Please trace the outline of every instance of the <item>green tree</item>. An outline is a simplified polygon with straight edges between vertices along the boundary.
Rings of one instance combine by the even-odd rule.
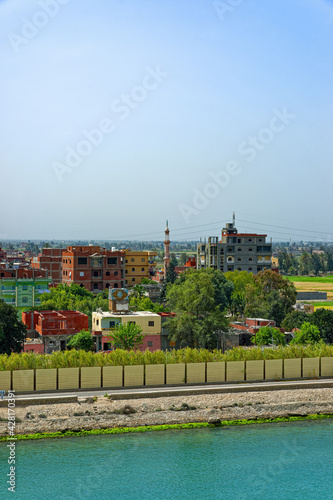
[[[97,310],[99,308],[105,311],[109,311],[109,306],[106,292],[100,293],[96,295],[90,292],[76,284],[73,283],[69,286],[60,284],[56,287],[50,289],[49,293],[43,293],[40,298],[41,300],[41,306],[37,309],[44,310],[77,310],[89,316],[89,327],[91,327],[92,312]]]
[[[184,251],[183,253],[181,253],[179,262],[181,266],[185,266],[187,259],[187,255]]]
[[[312,262],[311,255],[307,252],[303,252],[300,258],[299,265],[299,274],[302,275],[307,275],[309,274],[311,270]]]
[[[225,310],[231,301],[232,284],[228,282],[221,271],[215,271],[212,269],[204,269],[202,270],[190,270],[184,273],[179,280],[168,289],[167,294],[167,303],[171,310],[176,313],[175,317],[169,319],[166,323],[166,325],[170,332],[170,336],[173,341],[177,341],[183,346],[189,345],[191,347],[199,346],[211,348],[216,346],[222,332],[226,331],[228,326],[228,321],[225,314]]]
[[[83,330],[82,330],[71,338],[67,344],[67,348],[72,349],[90,351],[92,350],[94,345],[94,341],[89,331]]]
[[[284,334],[277,328],[266,326],[261,328],[260,328],[257,334],[251,338],[252,343],[260,346],[273,344],[276,345],[286,345]]]
[[[138,285],[133,286],[131,290],[131,295],[137,298],[137,297],[142,298],[144,296],[145,292],[144,286],[136,284]]]
[[[170,261],[169,265],[167,268],[166,276],[164,280],[163,281],[163,286],[160,294],[159,301],[161,302],[165,301],[168,287],[173,284],[177,280],[178,276],[175,269],[175,265],[173,261]]]
[[[110,336],[110,340],[112,344],[115,349],[120,349],[129,350],[136,349],[143,344],[144,334],[142,334],[142,328],[138,325],[129,322],[125,324],[120,324],[113,328]]]
[[[162,304],[158,303],[153,303],[149,297],[141,297],[143,298],[135,297],[130,297],[129,306],[130,304],[130,309],[134,311],[149,311],[157,313],[160,312],[168,312],[168,309],[163,306]]]
[[[18,319],[16,309],[12,306],[3,302],[4,301],[0,300],[0,353],[9,355],[13,352],[19,352],[22,350],[27,330],[26,331],[26,327],[22,321]]]
[[[318,328],[314,325],[309,322],[304,322],[302,325],[301,330],[297,332],[297,333],[290,343],[291,344],[313,344],[322,341],[322,336]]]
[[[289,332],[296,328],[300,329],[302,325],[309,317],[309,315],[303,311],[299,311],[295,310],[290,313],[287,314],[281,324],[282,328]]]
[[[310,322],[318,328],[322,336],[326,342],[333,344],[333,310],[323,308],[319,308],[315,312],[308,316]]]
[[[225,273],[225,278],[229,281],[234,285],[231,296],[231,303],[230,308],[231,312],[234,316],[238,314],[243,315],[246,303],[245,302],[245,296],[246,286],[249,284],[253,284],[253,274],[246,271],[230,271]]]
[[[274,320],[279,327],[282,321],[287,314],[292,311],[292,307],[295,303],[297,293],[294,284],[288,280],[283,278],[279,273],[269,270],[259,272],[259,273],[253,276],[253,283],[246,285],[245,298],[246,304],[244,314],[250,317],[260,317]]]

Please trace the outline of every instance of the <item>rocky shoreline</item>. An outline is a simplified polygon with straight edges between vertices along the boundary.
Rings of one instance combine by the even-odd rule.
[[[215,423],[221,420],[230,420],[287,417],[314,414],[333,414],[333,388],[306,389],[219,394],[168,396],[164,397],[116,400],[104,396],[96,398],[79,397],[77,402],[37,405],[17,406],[15,410],[16,424],[16,434],[32,434],[44,432],[71,431],[99,429],[122,427],[130,427],[201,422]],[[8,408],[1,406],[0,411],[0,436],[8,436]]]

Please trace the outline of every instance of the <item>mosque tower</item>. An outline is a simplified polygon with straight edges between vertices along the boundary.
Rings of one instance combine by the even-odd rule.
[[[164,245],[164,278],[165,280],[167,271],[170,261],[170,253],[169,249],[170,243],[169,236],[168,219],[166,222],[165,234]]]

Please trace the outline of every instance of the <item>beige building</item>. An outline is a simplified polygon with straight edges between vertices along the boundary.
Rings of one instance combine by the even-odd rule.
[[[125,251],[125,284],[128,288],[137,284],[141,284],[143,278],[151,279],[154,273],[155,268],[156,264],[156,260],[157,252],[149,251],[134,251],[127,249]]]
[[[109,350],[111,346],[110,336],[112,335],[112,329],[120,324],[124,325],[131,322],[141,327],[142,332],[145,336],[143,341],[143,345],[140,350],[148,349],[154,351],[161,348],[161,316],[155,313],[148,311],[133,311],[123,314],[100,311],[92,313],[92,332],[96,338],[96,350]]]

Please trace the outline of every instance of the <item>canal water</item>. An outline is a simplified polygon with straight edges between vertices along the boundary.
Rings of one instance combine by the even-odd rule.
[[[16,483],[15,494],[7,490],[9,448],[4,443],[0,443],[0,498],[20,500],[53,500],[106,499],[125,500],[150,499],[154,500],[177,499],[284,499],[333,499],[333,422],[329,420],[206,429],[156,432],[139,434],[99,436],[18,442],[15,449]]]

